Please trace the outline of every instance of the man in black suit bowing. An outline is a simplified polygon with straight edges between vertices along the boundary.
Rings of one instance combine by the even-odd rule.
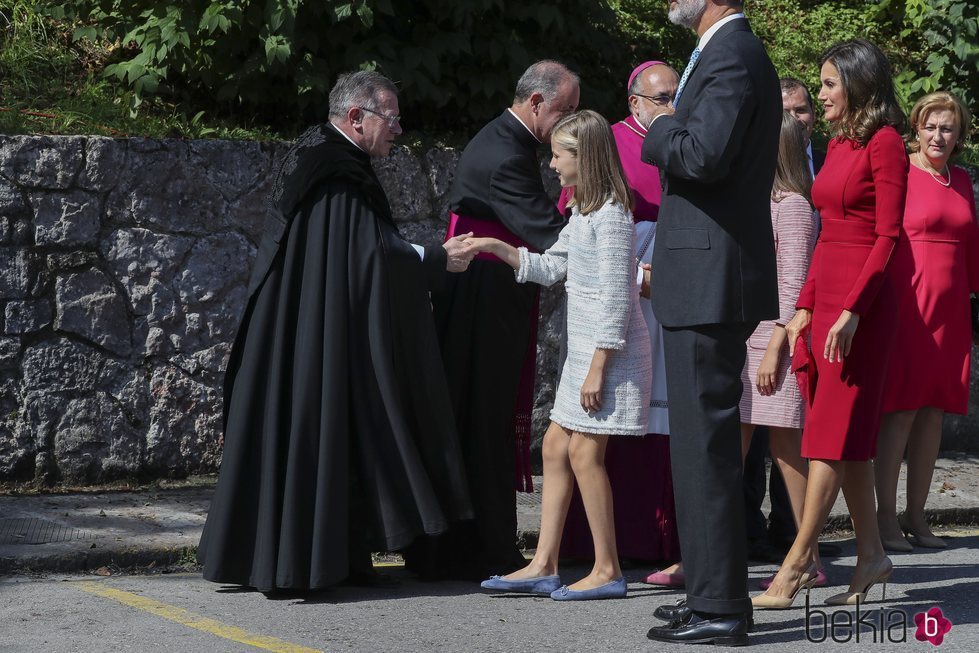
[[[778,78],[761,42],[751,31],[741,11],[743,3],[730,0],[671,0],[670,21],[695,29],[700,40],[681,79],[674,105],[659,109],[650,124],[641,158],[665,171],[665,185],[652,263],[651,294],[654,313],[663,325],[670,413],[671,453],[681,551],[685,569],[687,596],[685,604],[658,608],[656,615],[672,621],[649,631],[648,638],[662,641],[746,645],[751,606],[748,596],[738,403],[743,389],[740,378],[746,355],[745,342],[760,320],[777,317],[777,281],[770,204],[782,111]]]
[[[512,268],[488,253],[478,255],[465,274],[447,280],[443,291],[433,293],[434,315],[475,514],[474,521],[459,524],[438,539],[419,542],[405,553],[406,566],[426,577],[483,580],[491,574],[506,574],[526,565],[516,541],[515,486],[530,490],[529,445],[536,349],[538,285],[516,283]],[[578,107],[579,77],[558,61],[544,60],[532,64],[518,80],[512,105],[477,133],[463,151],[448,196],[450,223],[448,237],[466,233],[493,237],[541,252],[553,245],[566,222],[543,187],[537,149],[548,141],[554,124]]]

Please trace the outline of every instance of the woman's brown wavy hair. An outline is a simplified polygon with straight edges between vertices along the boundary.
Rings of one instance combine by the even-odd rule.
[[[887,125],[893,126],[900,134],[905,130],[906,118],[897,101],[890,66],[883,52],[873,44],[863,39],[856,39],[832,45],[820,58],[820,67],[827,62],[832,63],[838,71],[847,103],[844,114],[834,127],[834,135],[853,139],[865,146],[878,130]]]

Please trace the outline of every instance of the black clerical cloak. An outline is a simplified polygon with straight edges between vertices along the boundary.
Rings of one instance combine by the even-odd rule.
[[[256,587],[261,590],[320,588],[343,580],[367,551],[398,550],[420,535],[443,532],[451,521],[472,515],[427,289],[445,275],[445,253],[441,247],[427,248],[424,265],[415,250],[400,237],[384,194],[366,155],[329,124],[308,130],[287,155],[271,196],[268,225],[252,273],[248,303],[227,371],[225,393],[225,447],[221,470],[199,551],[205,579]]]
[[[514,570],[526,564],[516,542],[515,453],[515,414],[527,352],[536,318],[539,287],[535,284],[517,284],[512,268],[501,261],[475,259],[466,272],[450,277],[442,290],[433,293],[436,324],[475,512],[475,520],[458,526],[445,536],[419,542],[405,553],[407,567],[425,576],[477,579]],[[565,222],[551,199],[545,194],[537,154],[540,143],[512,112],[506,111],[489,123],[465,146],[449,194],[449,211],[469,219],[460,232],[474,231],[477,236],[499,233],[483,229],[501,226],[519,241],[542,252],[555,242]],[[530,429],[529,414],[525,428]]]

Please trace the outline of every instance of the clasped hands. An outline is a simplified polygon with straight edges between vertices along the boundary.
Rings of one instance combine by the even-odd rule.
[[[447,254],[447,271],[452,272],[463,272],[467,270],[470,263],[478,251],[473,247],[472,242],[468,240],[474,235],[472,231],[468,233],[456,236],[449,239],[442,245]]]
[[[509,256],[504,250],[515,252],[513,248],[494,238],[477,238],[470,232],[450,239],[443,244],[448,255],[448,272],[464,272],[473,258],[479,253],[487,252],[508,260],[517,255]]]

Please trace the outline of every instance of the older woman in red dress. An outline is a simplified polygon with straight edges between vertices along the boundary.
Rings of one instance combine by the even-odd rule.
[[[810,459],[808,484],[798,535],[767,592],[752,599],[755,608],[788,608],[800,590],[815,584],[818,537],[842,486],[857,542],[857,563],[848,591],[825,600],[830,605],[863,603],[871,586],[890,577],[893,566],[882,549],[875,514],[873,465],[887,365],[893,344],[897,299],[887,266],[897,243],[905,204],[908,160],[899,132],[906,119],[897,104],[888,62],[877,47],[861,39],[834,45],[821,58],[821,89],[819,98],[836,135],[829,145],[826,161],[814,183],[812,197],[823,224],[806,281],[797,303],[798,311],[786,328],[791,349],[806,352],[805,340],[796,339],[811,331],[812,361],[817,373],[814,392],[809,392],[801,455]]]
[[[912,545],[903,535],[907,532],[916,545],[929,548],[945,548],[945,542],[933,534],[925,521],[924,510],[941,439],[944,412],[967,413],[972,344],[969,293],[979,291],[979,237],[972,184],[967,171],[949,164],[949,160],[963,148],[972,118],[961,100],[944,91],[921,97],[912,110],[911,164],[902,237],[893,263],[900,296],[900,319],[896,323],[898,345],[889,372],[875,468],[878,523],[884,548],[893,551],[912,551]],[[900,465],[907,448],[907,509],[900,519],[896,513],[896,494]]]

